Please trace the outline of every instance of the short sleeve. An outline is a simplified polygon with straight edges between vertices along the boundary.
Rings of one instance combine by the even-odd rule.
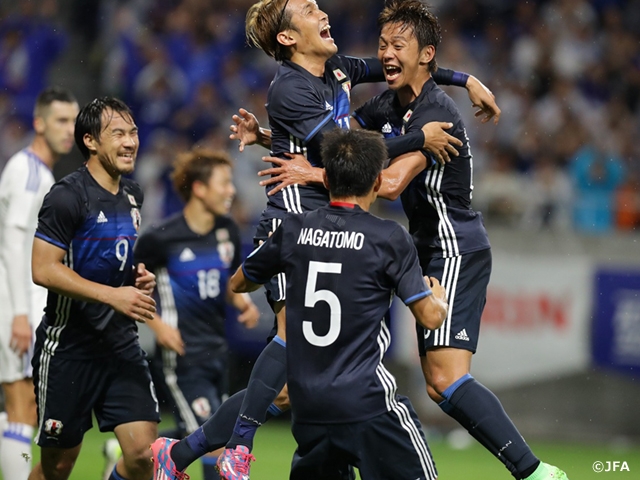
[[[40,185],[39,171],[35,168],[30,168],[28,159],[23,157],[19,159],[15,159],[7,164],[3,176],[8,176],[8,201],[7,203],[8,209],[6,213],[5,224],[8,226],[26,230],[33,220],[24,212],[31,212],[33,208],[37,208],[35,203],[38,199],[38,192]]]
[[[288,224],[286,218],[282,223],[269,238],[249,255],[242,265],[243,271],[247,279],[254,283],[261,284],[265,283],[274,276],[284,270],[281,253],[284,236],[284,231]]]
[[[54,185],[50,191],[45,197],[38,218],[38,225],[35,236],[44,240],[67,251],[77,230],[85,219],[85,212],[83,206],[83,202],[79,193],[66,183],[59,183]]]
[[[160,268],[165,266],[166,261],[163,248],[157,234],[157,230],[155,226],[153,226],[143,232],[138,238],[134,246],[134,259],[135,263],[143,263],[146,269],[155,273]]]
[[[431,294],[431,290],[427,285],[425,281],[420,267],[416,248],[410,236],[404,227],[399,225],[390,236],[388,246],[388,254],[386,270],[395,288],[396,294],[405,304],[409,304]]]

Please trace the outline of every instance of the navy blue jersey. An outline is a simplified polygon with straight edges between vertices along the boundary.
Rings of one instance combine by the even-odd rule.
[[[429,158],[428,167],[417,175],[401,195],[402,204],[409,221],[409,229],[421,259],[437,257],[448,258],[489,248],[489,242],[481,214],[471,209],[471,201],[473,186],[473,163],[467,133],[457,107],[451,98],[430,79],[425,84],[419,96],[404,108],[400,104],[394,91],[388,90],[370,100],[355,111],[354,116],[364,128],[379,131],[386,137],[408,134],[421,128],[427,123],[434,121],[451,122],[454,126],[446,132],[463,141],[463,147],[457,147],[460,156],[454,157],[445,167]]]
[[[142,233],[135,247],[135,258],[156,274],[160,314],[164,322],[179,329],[185,344],[187,354],[199,353],[226,344],[224,327],[228,279],[241,263],[241,245],[238,227],[230,217],[216,217],[214,228],[205,235],[196,234],[190,228],[181,212]]]
[[[133,285],[133,248],[140,222],[140,209],[143,199],[143,192],[136,183],[126,178],[121,179],[119,192],[115,195],[102,188],[91,175],[84,165],[55,184],[45,198],[39,214],[36,237],[65,250],[64,264],[84,278],[94,282],[115,287]],[[51,349],[48,353],[73,358],[84,358],[110,355],[124,351],[132,347],[139,350],[137,328],[135,321],[116,312],[106,304],[87,302],[72,299],[49,290],[46,309],[41,327],[45,332],[45,348]]]
[[[285,272],[287,281],[287,355],[288,385],[294,419],[303,423],[345,423],[361,421],[396,408],[395,379],[385,368],[382,362],[390,341],[390,333],[384,318],[394,293],[407,304],[432,294],[421,273],[416,250],[406,230],[395,222],[378,218],[357,207],[332,204],[302,215],[288,215],[270,238],[247,258],[243,265],[244,275],[253,282],[264,283],[279,272]]]
[[[268,113],[271,132],[271,154],[276,157],[287,158],[283,153],[305,153],[309,162],[316,167],[322,167],[320,145],[322,135],[317,134],[323,130],[338,127],[348,129],[351,110],[350,103],[351,88],[359,83],[383,80],[380,65],[377,59],[364,59],[337,55],[326,61],[324,76],[317,77],[294,63],[285,60],[279,68],[269,88],[266,107]],[[267,212],[269,217],[282,217],[285,212],[298,213],[315,209],[329,203],[328,191],[322,185],[292,185],[268,198]],[[267,186],[267,192],[276,186]]]

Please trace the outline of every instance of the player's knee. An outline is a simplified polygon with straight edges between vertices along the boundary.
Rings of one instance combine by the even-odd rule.
[[[42,472],[45,480],[67,480],[70,475],[75,462],[75,461],[68,458],[61,458],[55,462],[47,463],[43,462],[42,467]]]
[[[274,403],[281,411],[285,411],[290,409],[290,402],[289,398],[287,385],[286,384],[275,400]]]
[[[440,374],[431,374],[427,386],[427,390],[430,398],[435,401],[438,402],[442,401],[443,398],[440,392],[444,392],[455,380],[448,375]]]
[[[144,478],[147,474],[151,475],[153,465],[150,460],[148,444],[147,447],[140,446],[123,453],[123,461],[128,474],[132,478]]]

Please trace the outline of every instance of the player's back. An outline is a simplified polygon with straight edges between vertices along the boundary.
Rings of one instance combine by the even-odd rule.
[[[415,250],[406,231],[395,222],[378,218],[356,207],[332,204],[308,214],[288,217],[283,224],[282,256],[287,278],[287,328],[288,382],[294,416],[298,422],[323,423],[337,423],[364,420],[388,410],[395,401],[395,380],[381,362],[390,343],[390,333],[384,319],[395,289],[401,290],[404,296],[427,295],[424,281],[419,273],[412,278],[411,286],[398,285],[399,272],[412,260],[417,261]]]

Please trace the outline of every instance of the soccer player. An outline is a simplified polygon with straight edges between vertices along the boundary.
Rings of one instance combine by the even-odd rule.
[[[35,442],[41,447],[41,459],[29,476],[30,480],[67,480],[80,451],[84,433],[92,427],[92,414],[96,417],[101,431],[114,431],[124,453],[111,475],[112,480],[148,480],[152,475],[152,466],[148,456],[148,446],[157,436],[158,406],[148,364],[139,343],[136,323],[154,319],[155,303],[151,297],[156,279],[142,264],[133,265],[133,244],[137,238],[143,194],[138,184],[122,176],[133,172],[139,145],[138,130],[128,107],[117,98],[103,97],[94,100],[81,109],[76,120],[74,134],[76,144],[87,161],[85,165],[55,184],[45,198],[39,215],[32,256],[33,281],[49,290],[44,316],[36,332],[33,367],[38,413],[38,431]]]
[[[422,276],[416,250],[406,230],[395,222],[378,218],[368,213],[382,182],[381,170],[388,156],[381,135],[361,130],[347,131],[337,129],[324,135],[322,154],[325,179],[332,203],[313,212],[287,216],[269,239],[249,256],[230,281],[231,289],[242,292],[254,290],[281,271],[287,275],[287,378],[293,418],[292,430],[298,444],[289,478],[299,480],[340,479],[350,464],[358,467],[362,480],[387,478],[436,479],[437,473],[414,410],[408,400],[396,394],[395,380],[381,363],[391,340],[385,316],[392,296],[397,295],[408,305],[420,325],[429,330],[439,328],[447,313],[445,292],[436,279]]]
[[[31,444],[36,418],[36,409],[31,367],[31,356],[33,352],[33,331],[40,321],[46,302],[46,289],[35,285],[31,278],[31,251],[37,224],[38,213],[45,195],[54,183],[52,169],[61,156],[69,153],[73,146],[73,129],[78,110],[78,104],[72,93],[59,87],[49,87],[41,92],[36,99],[33,117],[34,138],[29,146],[12,156],[5,167],[0,178],[0,306],[0,380],[3,390],[8,423],[0,441],[0,465],[4,479],[27,480],[31,467]]]
[[[210,417],[221,405],[223,395],[227,393],[228,349],[225,333],[226,308],[228,303],[241,312],[237,320],[248,328],[256,327],[260,313],[247,294],[236,294],[226,287],[228,280],[241,263],[241,245],[239,229],[228,215],[235,192],[232,175],[232,161],[226,153],[196,148],[179,156],[174,164],[172,179],[176,190],[185,202],[182,212],[145,231],[138,240],[134,249],[136,261],[144,263],[148,269],[156,274],[159,314],[149,325],[156,335],[157,342],[162,349],[162,362],[165,379],[178,410],[176,419],[185,429],[185,434],[192,433]],[[214,480],[220,478],[215,470],[216,457],[202,457],[205,480]]]
[[[424,274],[439,278],[448,291],[449,313],[442,327],[432,332],[418,326],[418,342],[428,394],[443,410],[468,430],[470,434],[505,464],[516,479],[538,480],[567,479],[566,474],[558,468],[539,461],[513,424],[495,395],[470,375],[472,355],[476,350],[491,268],[491,249],[481,214],[471,209],[472,179],[472,157],[464,124],[455,104],[435,83],[430,74],[436,67],[435,54],[441,38],[439,21],[420,0],[403,0],[390,2],[379,16],[380,33],[378,56],[383,65],[389,89],[356,110],[354,116],[363,127],[384,132],[388,135],[414,132],[426,122],[437,121],[453,123],[450,133],[464,142],[458,153],[445,165],[436,162],[423,151],[417,151],[391,160],[407,171],[418,172],[401,194],[402,203],[409,220],[409,230],[416,246]],[[393,198],[400,192],[389,189],[388,196]]]
[[[269,143],[274,156],[286,159],[285,153],[304,153],[313,166],[321,167],[320,143],[324,134],[336,128],[349,128],[351,88],[359,83],[385,80],[382,69],[377,59],[361,59],[337,55],[337,47],[332,39],[327,15],[319,9],[314,0],[263,0],[252,6],[247,14],[246,29],[248,39],[281,64],[269,89],[267,107],[270,123]],[[214,448],[228,429],[218,421],[224,421],[223,411],[238,417],[226,450],[218,462],[233,457],[243,471],[247,465],[256,429],[267,419],[267,412],[276,415],[286,406],[286,398],[279,403],[272,403],[284,386],[286,374],[285,323],[285,276],[281,273],[265,286],[269,302],[276,313],[277,332],[255,363],[246,391],[226,402],[207,424],[175,449],[167,439],[161,439],[155,444],[153,456],[157,471],[180,472],[195,459]],[[291,185],[280,189],[268,186],[268,204],[262,215],[255,236],[256,244],[266,239],[276,228],[287,213],[301,213],[326,205],[329,199],[327,190],[320,183]],[[456,144],[460,141],[444,133],[440,124],[435,124],[441,133],[437,141],[423,131],[389,140],[387,146],[392,156],[437,143],[445,156],[450,140]],[[467,78],[461,79],[452,72],[441,70],[442,82],[467,84]],[[385,182],[398,182],[394,176],[405,172],[385,171]]]

